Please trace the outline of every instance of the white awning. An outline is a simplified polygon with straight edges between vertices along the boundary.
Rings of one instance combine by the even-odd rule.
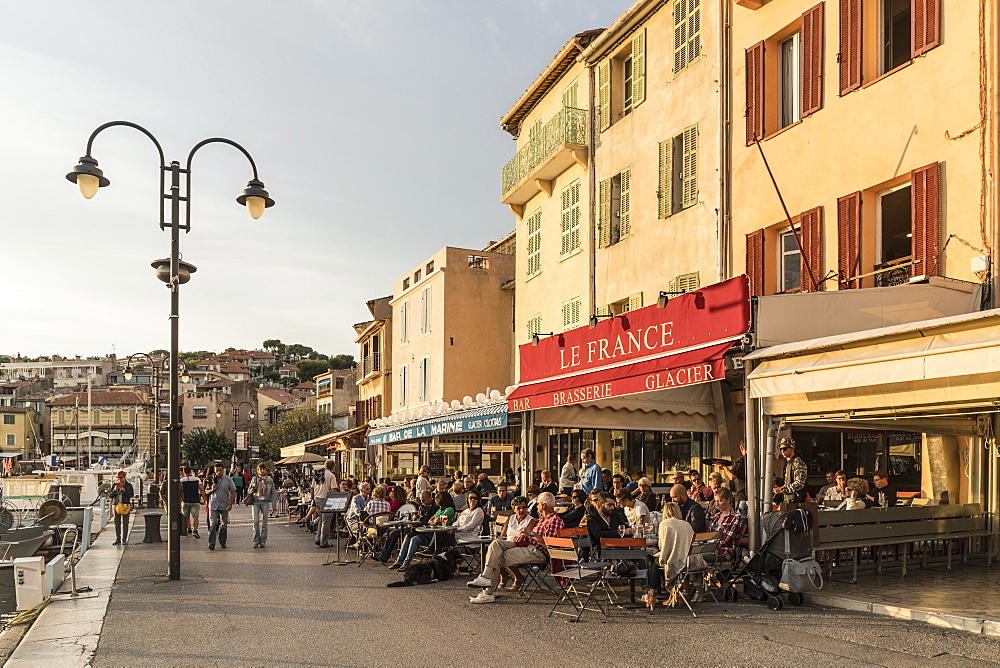
[[[845,417],[857,412],[883,409],[912,410],[930,406],[954,405],[957,410],[991,406],[1000,394],[1000,309],[889,327],[769,347],[747,355],[745,359],[762,360],[749,376],[751,397],[761,399],[765,413],[772,415],[838,413]]]

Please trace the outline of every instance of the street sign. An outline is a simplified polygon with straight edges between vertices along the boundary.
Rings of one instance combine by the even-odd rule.
[[[239,450],[244,450],[244,451],[249,449],[249,432],[241,431],[236,433],[236,449]]]

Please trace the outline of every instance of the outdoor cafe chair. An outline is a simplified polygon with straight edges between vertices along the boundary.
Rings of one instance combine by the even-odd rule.
[[[379,552],[383,543],[386,535],[380,526],[390,519],[392,513],[386,512],[372,515],[363,522],[358,532],[358,544],[357,548],[359,557],[358,564],[358,568],[362,565],[368,557],[373,555]]]
[[[718,547],[719,532],[701,532],[693,536],[691,545],[683,566],[675,578],[667,585],[671,600],[675,602],[679,600],[684,603],[694,617],[698,617],[692,607],[684,587],[690,583],[700,581],[714,600],[718,602],[714,592],[712,578],[717,582],[720,564],[705,561],[705,557],[715,552]]]
[[[548,616],[555,614],[570,616],[573,621],[578,621],[585,610],[598,611],[607,616],[607,610],[601,601],[601,596],[594,596],[599,589],[604,589],[602,576],[604,571],[599,568],[585,568],[578,555],[576,545],[572,537],[545,537],[544,541],[548,549],[550,571],[560,587],[560,592]],[[557,609],[564,603],[569,603],[572,607],[572,612],[564,612]],[[588,606],[596,604],[596,609]]]
[[[606,581],[628,581],[630,594],[630,601],[635,604],[635,586],[637,581],[644,585],[647,580],[647,565],[648,554],[645,537],[624,537],[620,538],[601,538],[601,560],[611,564],[605,571],[604,577]],[[630,575],[615,575],[614,568],[618,562],[636,562],[635,573]]]

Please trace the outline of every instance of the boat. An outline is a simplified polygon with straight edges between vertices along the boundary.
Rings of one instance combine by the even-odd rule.
[[[5,561],[12,560],[23,557],[32,557],[55,533],[54,531],[43,527],[39,527],[42,531],[36,535],[27,535],[18,540],[4,540],[0,539],[0,564]]]

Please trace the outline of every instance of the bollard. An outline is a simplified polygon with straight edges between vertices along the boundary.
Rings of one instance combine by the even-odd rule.
[[[160,532],[160,523],[164,513],[158,512],[150,512],[143,515],[145,523],[145,534],[142,543],[163,543]]]

